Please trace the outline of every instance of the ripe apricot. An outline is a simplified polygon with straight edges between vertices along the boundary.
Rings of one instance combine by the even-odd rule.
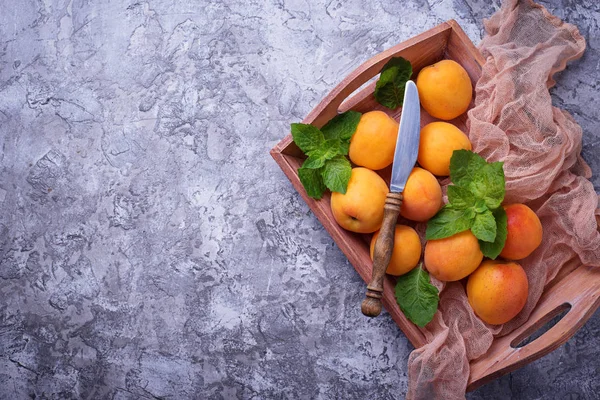
[[[396,225],[395,232],[394,246],[390,262],[386,270],[387,274],[397,276],[405,274],[415,268],[419,261],[421,256],[421,244],[419,236],[413,228],[405,225]],[[378,230],[372,237],[370,248],[370,254],[372,260],[373,258],[374,248],[379,232]]]
[[[520,312],[526,303],[528,294],[528,279],[522,267],[517,262],[486,260],[479,267],[468,279],[467,288],[468,301],[478,317],[488,324],[498,325],[508,322]]]
[[[436,178],[429,172],[421,168],[414,167],[409,176],[403,192],[403,200],[400,213],[404,218],[415,221],[426,221],[438,212],[442,205],[442,193],[440,185]]]
[[[418,162],[421,166],[435,175],[440,176],[448,176],[450,172],[449,168],[450,164],[450,160],[454,151],[461,149],[471,150],[472,146],[467,136],[459,129],[450,123],[437,121],[430,123],[424,126],[420,133],[420,142],[418,156]]]
[[[416,82],[419,94],[421,104],[426,111],[432,116],[444,120],[450,120],[455,118],[467,111],[472,98],[472,84],[469,76],[464,68],[459,64],[452,60],[443,60],[431,65],[423,68],[419,73]]]
[[[367,168],[352,168],[351,176],[345,194],[337,192],[332,192],[330,204],[334,218],[340,226],[350,231],[361,233],[370,233],[374,232],[380,228],[382,223],[383,217],[385,200],[388,192],[388,187],[384,180],[376,173]]]
[[[470,230],[467,230],[443,239],[429,240],[425,247],[424,258],[425,266],[430,273],[439,280],[444,281],[457,281],[471,274],[481,263],[483,256],[477,239]]]
[[[504,258],[514,260],[522,259],[528,256],[541,244],[543,232],[541,222],[535,213],[527,206],[523,204],[513,204],[504,206],[507,216],[507,229],[508,233],[505,245],[500,255]]]
[[[380,170],[390,165],[393,161],[398,131],[398,123],[392,118],[382,111],[370,111],[362,115],[356,130],[351,139],[349,150],[349,158],[355,165],[364,167],[374,170]]]

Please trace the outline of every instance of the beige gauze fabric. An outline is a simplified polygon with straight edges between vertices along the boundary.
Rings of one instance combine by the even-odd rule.
[[[578,262],[585,265],[600,266],[600,236],[596,219],[598,197],[590,181],[591,170],[581,157],[582,129],[567,112],[552,106],[548,89],[554,85],[553,74],[564,69],[568,61],[580,58],[585,48],[585,42],[575,26],[564,23],[540,6],[530,1],[506,0],[499,11],[483,23],[487,34],[478,47],[485,59],[481,77],[476,86],[475,107],[469,111],[469,135],[474,150],[489,161],[503,161],[506,180],[506,195],[504,204],[525,203],[535,211],[541,220],[544,232],[542,244],[533,254],[519,262],[525,269],[529,282],[529,295],[525,307],[517,317],[503,326],[489,326],[476,317],[468,303],[463,282],[446,283],[433,281],[441,290],[439,311],[424,330],[429,344],[413,351],[409,359],[409,376],[408,399],[464,399],[469,375],[469,362],[484,355],[492,343],[493,337],[507,334],[526,321],[537,303],[546,284],[555,277],[563,265]]]

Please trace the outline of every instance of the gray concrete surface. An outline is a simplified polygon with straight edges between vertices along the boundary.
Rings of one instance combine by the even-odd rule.
[[[403,398],[407,387],[406,365],[411,346],[387,314],[369,321],[357,310],[364,284],[267,153],[288,130],[289,123],[300,120],[338,81],[367,58],[444,20],[456,18],[474,42],[481,40],[482,20],[498,8],[484,0],[341,1],[337,0],[191,1],[0,0],[0,379],[0,399],[51,398],[122,399],[152,398],[245,399],[315,398],[374,399]],[[469,394],[469,399],[590,399],[599,397],[600,316],[596,315],[567,344],[545,358]],[[594,168],[596,189],[600,189],[599,113],[600,13],[597,1],[548,0],[543,3],[561,17],[579,26],[589,43],[585,57],[562,73],[554,90],[555,103],[572,112],[585,131],[583,155]]]

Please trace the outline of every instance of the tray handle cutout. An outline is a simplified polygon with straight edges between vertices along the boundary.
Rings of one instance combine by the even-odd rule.
[[[528,345],[542,336],[562,320],[572,308],[571,304],[567,303],[564,303],[548,313],[535,324],[530,327],[520,335],[513,340],[509,345],[513,348],[521,348]]]

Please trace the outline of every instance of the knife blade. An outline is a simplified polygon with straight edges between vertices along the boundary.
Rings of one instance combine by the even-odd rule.
[[[382,308],[381,299],[383,295],[383,285],[386,268],[389,264],[394,246],[395,227],[402,203],[402,194],[409,176],[416,162],[418,153],[420,136],[420,107],[418,91],[414,82],[410,80],[406,83],[403,104],[395,150],[390,185],[390,190],[385,201],[383,222],[376,241],[373,256],[373,266],[371,280],[367,287],[366,296],[362,303],[361,308],[364,315],[374,317],[380,314]]]
[[[420,106],[417,88],[413,81],[408,81],[405,87],[404,99],[393,163],[390,185],[390,192],[399,193],[403,192],[408,177],[416,162],[418,153],[420,136]]]

